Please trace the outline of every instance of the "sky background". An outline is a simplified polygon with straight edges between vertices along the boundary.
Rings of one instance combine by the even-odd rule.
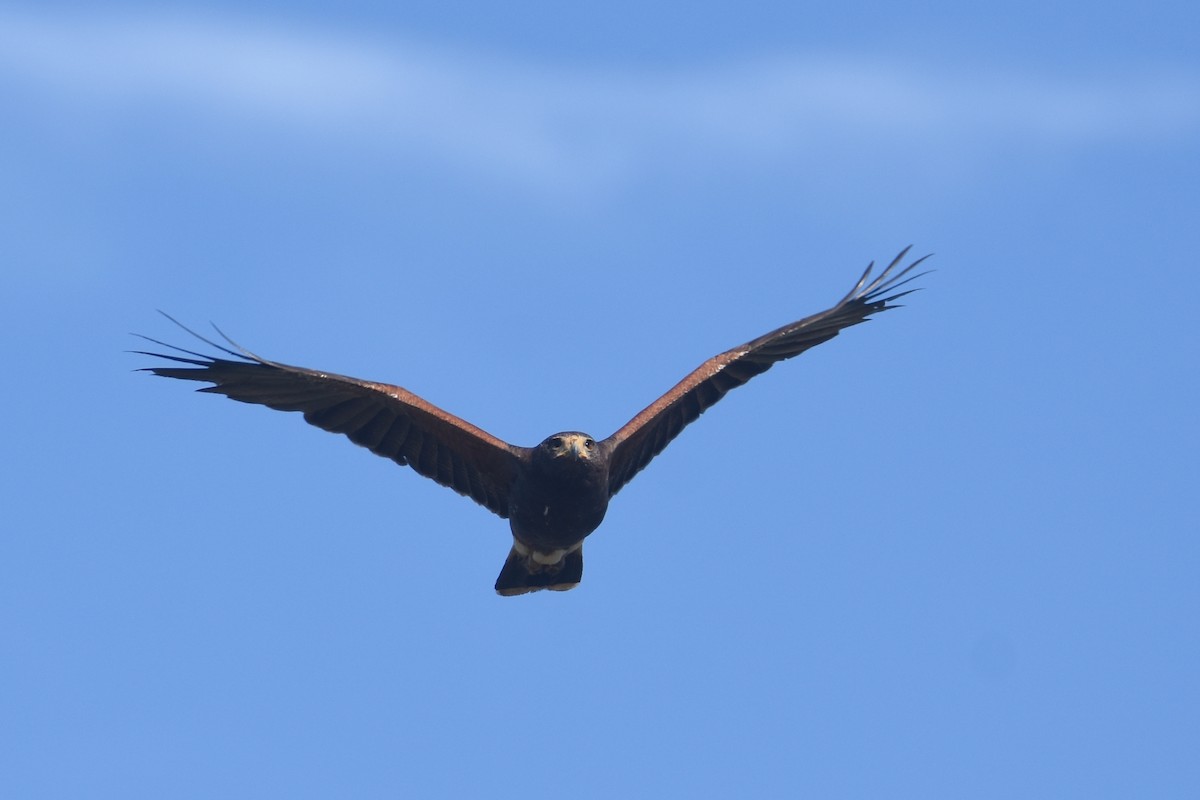
[[[13,798],[508,797],[1195,797],[1200,795],[1200,520],[1196,511],[1200,347],[1192,317],[1200,288],[1200,7],[1193,3],[653,3],[344,2],[0,4],[0,323],[5,429],[0,528],[0,796]],[[606,436],[709,356],[834,303],[871,259],[885,261],[910,242],[935,268],[905,305],[757,378],[712,409],[620,494],[586,549],[585,580],[576,591],[499,599],[491,587],[510,545],[507,524],[455,494],[288,415],[230,402],[140,373],[132,331],[194,347],[156,308],[200,329],[210,321],[267,358],[399,384],[508,441],[527,446],[562,428]]]

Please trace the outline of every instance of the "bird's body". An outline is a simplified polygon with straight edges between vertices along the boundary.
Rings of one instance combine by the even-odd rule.
[[[513,486],[510,504],[510,525],[515,539],[529,547],[542,552],[568,548],[576,544],[600,525],[606,512],[609,498],[607,465],[593,439],[583,433],[565,432],[549,437],[532,451],[528,461],[519,472]]]
[[[235,400],[303,414],[309,424],[334,432],[469,497],[509,521],[514,543],[495,586],[500,595],[513,595],[541,589],[570,590],[582,579],[582,541],[601,524],[611,498],[685,427],[729,391],[773,366],[831,338],[844,328],[859,323],[907,292],[894,292],[923,258],[897,271],[906,249],[873,281],[870,266],[853,290],[833,308],[783,327],[708,360],[608,438],[599,440],[580,432],[555,433],[533,448],[512,446],[398,387],[277,363],[200,338],[237,360],[209,356],[151,340],[194,358],[158,353],[144,353],[187,365],[148,368],[156,375],[213,383],[199,391],[222,393]]]
[[[509,518],[514,544],[496,587],[501,594],[517,593],[535,586],[539,588],[568,589],[578,584],[582,571],[582,541],[603,521],[609,502],[608,463],[593,437],[577,432],[563,432],[549,437],[532,450],[514,482],[510,501]],[[579,571],[571,569],[577,562]]]

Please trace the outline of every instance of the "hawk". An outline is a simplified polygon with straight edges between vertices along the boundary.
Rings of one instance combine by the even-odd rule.
[[[545,589],[561,591],[576,587],[582,578],[584,539],[602,523],[610,500],[687,426],[726,394],[777,363],[800,354],[877,313],[896,307],[895,300],[915,290],[899,288],[920,276],[911,273],[927,256],[900,267],[910,248],[906,248],[877,276],[872,261],[850,292],[831,308],[788,324],[709,359],[606,439],[575,431],[555,433],[533,447],[514,446],[445,411],[401,387],[271,361],[247,351],[220,332],[230,347],[215,343],[179,324],[181,328],[221,353],[211,356],[141,336],[176,353],[135,352],[173,362],[140,370],[164,377],[211,383],[197,391],[221,394],[237,401],[302,413],[307,423],[347,437],[351,441],[458,492],[509,521],[513,542],[494,589],[507,597]]]

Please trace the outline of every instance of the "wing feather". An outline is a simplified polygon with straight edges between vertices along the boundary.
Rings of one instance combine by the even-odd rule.
[[[279,411],[301,412],[306,422],[324,430],[345,435],[351,441],[473,499],[502,518],[509,515],[508,496],[521,462],[529,456],[526,448],[515,447],[416,396],[400,387],[268,361],[243,349],[225,337],[236,350],[220,345],[180,325],[194,336],[224,354],[215,357],[143,337],[152,342],[176,353],[136,351],[175,363],[141,370],[160,376],[213,383],[197,391],[221,394],[241,402],[263,405]]]
[[[843,329],[861,323],[873,314],[897,307],[894,301],[914,290],[896,291],[924,273],[911,274],[928,256],[915,260],[904,268],[899,267],[911,248],[905,248],[882,272],[873,277],[874,262],[869,265],[851,291],[832,308],[781,327],[747,343],[709,359],[602,443],[610,457],[609,494],[615,494],[673,440],[687,426],[728,392],[767,370],[777,362],[791,358],[834,337]]]

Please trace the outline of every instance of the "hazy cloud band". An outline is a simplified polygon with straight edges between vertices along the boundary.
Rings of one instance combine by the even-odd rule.
[[[1089,80],[1031,73],[983,72],[849,55],[777,55],[684,70],[583,69],[375,37],[269,26],[238,17],[31,16],[0,12],[0,81],[60,98],[86,101],[90,114],[119,114],[132,103],[158,105],[231,123],[253,122],[287,126],[288,132],[334,134],[401,157],[428,155],[540,183],[597,178],[662,163],[699,164],[712,159],[797,161],[882,141],[899,150],[949,148],[971,151],[1012,144],[1042,147],[1130,141],[1172,141],[1200,130],[1200,80],[1189,74],[1150,72]]]

